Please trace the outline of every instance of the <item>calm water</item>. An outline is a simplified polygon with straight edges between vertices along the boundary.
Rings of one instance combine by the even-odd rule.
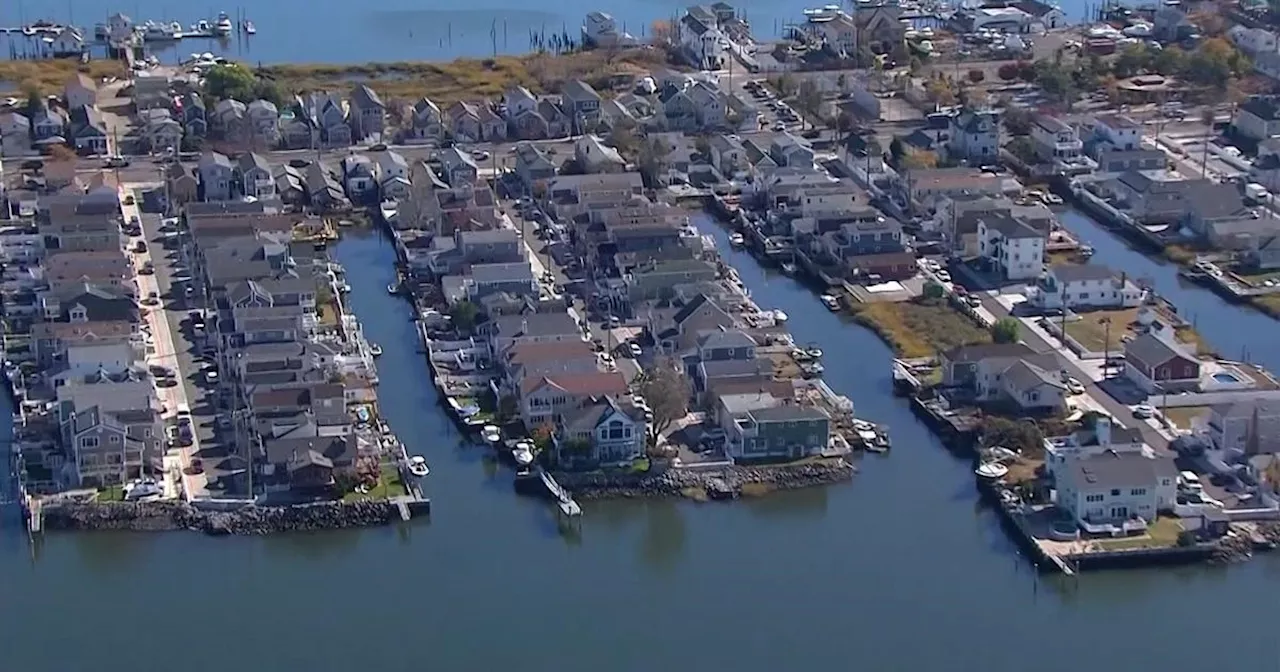
[[[237,8],[257,25],[257,36],[221,45],[211,40],[188,41],[162,55],[168,63],[194,52],[212,51],[254,62],[323,62],[346,63],[379,61],[434,60],[530,51],[530,32],[551,34],[564,32],[577,41],[585,14],[593,10],[609,11],[622,26],[637,37],[647,33],[653,21],[679,15],[690,2],[662,2],[658,0],[574,0],[547,5],[498,0],[475,0],[466,4],[436,0],[389,0],[372,4],[339,0],[275,0],[271,2],[185,3],[168,0],[68,0],[64,2],[18,1],[0,6],[0,24],[8,26],[43,18],[90,28],[114,12],[124,12],[139,22],[149,20],[191,24],[201,19],[212,19],[220,10],[235,15]],[[784,24],[801,20],[803,8],[825,4],[825,0],[748,0],[732,3],[751,22],[756,39],[770,39],[780,35]],[[1073,21],[1084,16],[1084,0],[1068,0],[1061,5]]]
[[[441,669],[599,670],[726,669],[1021,670],[1029,664],[1051,671],[1222,667],[1223,653],[1208,642],[1231,641],[1232,670],[1275,669],[1280,657],[1265,600],[1280,575],[1280,562],[1270,558],[1227,569],[1200,568],[1091,574],[1074,583],[1035,578],[976,499],[968,465],[950,456],[889,392],[888,351],[875,337],[827,312],[813,295],[789,279],[765,274],[749,256],[729,250],[723,231],[704,221],[762,306],[786,308],[796,337],[824,348],[830,384],[853,399],[861,414],[892,426],[895,449],[888,458],[867,459],[853,484],[723,506],[674,502],[589,504],[579,537],[562,537],[546,507],[512,495],[509,473],[484,462],[478,449],[461,446],[439,408],[416,345],[408,307],[385,293],[395,257],[389,244],[374,236],[347,239],[335,249],[353,284],[355,310],[386,353],[380,361],[384,412],[397,432],[432,462],[433,520],[408,528],[256,538],[208,538],[190,533],[50,535],[33,561],[23,537],[11,526],[0,537],[0,638],[4,669],[33,671],[83,669],[129,672],[180,659],[183,669],[384,670],[404,664]],[[1200,320],[1245,333],[1254,323],[1249,313],[1205,300]],[[1146,261],[1087,233],[1101,260],[1155,273]]]

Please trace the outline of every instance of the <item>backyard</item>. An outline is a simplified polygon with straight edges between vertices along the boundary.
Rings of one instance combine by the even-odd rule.
[[[989,332],[949,305],[945,299],[930,299],[922,297],[908,302],[855,304],[854,313],[856,321],[874,331],[893,348],[899,356],[907,358],[932,357],[939,351],[944,351],[958,346],[990,342],[991,338]]]
[[[1093,352],[1123,352],[1124,342],[1136,335],[1135,329],[1139,307],[1112,310],[1102,310],[1078,313],[1079,319],[1066,321],[1066,332],[1084,348]],[[1205,354],[1208,348],[1190,326],[1176,329],[1177,340],[1194,347],[1198,354]],[[1171,316],[1157,307],[1157,318],[1164,322],[1171,322]]]
[[[1210,408],[1205,406],[1191,406],[1189,407],[1180,407],[1166,408],[1162,410],[1162,414],[1176,427],[1180,429],[1189,430],[1193,428],[1196,420],[1207,418]]]
[[[383,461],[379,466],[380,473],[377,484],[368,488],[367,493],[354,490],[348,492],[343,496],[342,501],[358,501],[376,499],[387,499],[407,495],[407,488],[395,463]]]
[[[1099,551],[1113,551],[1167,548],[1177,545],[1179,537],[1184,530],[1180,519],[1173,517],[1159,517],[1149,525],[1146,535],[1124,538],[1100,540],[1092,541]]]

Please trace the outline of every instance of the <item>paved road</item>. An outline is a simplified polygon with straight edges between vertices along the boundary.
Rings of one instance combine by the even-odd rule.
[[[136,206],[125,205],[124,218],[139,217],[143,235],[130,241],[130,249],[140,240],[146,240],[147,250],[144,254],[132,253],[136,269],[150,261],[156,270],[153,274],[137,276],[140,298],[155,292],[162,305],[148,307],[147,321],[155,344],[154,353],[148,356],[148,365],[159,365],[175,371],[180,384],[157,389],[163,404],[166,424],[174,420],[179,404],[186,404],[192,411],[193,441],[191,445],[168,451],[183,471],[183,487],[188,498],[207,497],[207,477],[203,474],[190,475],[185,473],[196,458],[208,465],[207,453],[214,449],[212,404],[207,402],[198,367],[192,356],[194,348],[182,326],[185,315],[185,304],[181,297],[175,297],[173,291],[176,251],[166,248],[166,239],[161,233],[162,220],[158,215],[138,213]],[[140,187],[127,184],[122,193],[134,193],[136,200]]]

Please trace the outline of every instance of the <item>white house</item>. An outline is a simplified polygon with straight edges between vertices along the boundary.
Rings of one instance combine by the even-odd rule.
[[[1141,149],[1142,131],[1142,126],[1128,115],[1104,114],[1094,118],[1093,132],[1094,154],[1107,150],[1118,151],[1128,151]]]
[[[1142,302],[1143,291],[1124,276],[1118,276],[1109,268],[1099,265],[1076,265],[1068,264],[1049,267],[1030,298],[1035,305],[1043,309],[1055,309],[1066,308],[1072,310],[1091,308],[1125,308],[1136,307]]]
[[[1021,220],[1006,215],[994,214],[979,220],[978,227],[979,255],[1009,280],[1029,280],[1039,278],[1044,272],[1045,235]]]
[[[1099,532],[1111,530],[1136,518],[1149,522],[1155,519],[1159,511],[1172,508],[1176,502],[1176,482],[1178,470],[1171,457],[1155,455],[1146,451],[1107,451],[1069,458],[1056,473],[1057,504],[1087,530]]]
[[[691,14],[687,14],[680,20],[679,31],[682,45],[686,50],[697,67],[708,70],[718,70],[727,58],[727,38],[717,27]]]
[[[1273,453],[1280,452],[1280,403],[1275,400],[1255,399],[1212,406],[1207,424],[1210,439],[1219,450],[1239,450],[1249,454]]]
[[[1038,114],[1031,128],[1031,136],[1038,157],[1043,161],[1052,163],[1059,162],[1070,162],[1080,157],[1083,151],[1083,143],[1072,126],[1055,117]]]
[[[1252,97],[1238,108],[1232,123],[1236,130],[1243,136],[1253,140],[1262,141],[1273,137],[1280,136],[1280,98],[1273,96],[1265,96],[1257,95]]]
[[[1060,475],[1070,460],[1100,455],[1106,453],[1133,453],[1151,450],[1146,446],[1140,429],[1115,425],[1109,416],[1098,416],[1092,429],[1079,429],[1069,436],[1045,438],[1045,470],[1053,479]]]
[[[998,112],[988,109],[965,109],[951,119],[950,128],[950,138],[947,145],[947,154],[955,159],[981,163],[991,163],[997,160],[1000,144],[1000,120]]]

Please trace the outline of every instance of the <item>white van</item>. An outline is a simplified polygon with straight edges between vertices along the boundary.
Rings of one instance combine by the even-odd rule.
[[[1195,473],[1190,471],[1181,471],[1178,478],[1180,486],[1188,490],[1194,492],[1203,492],[1203,487],[1201,481]]]
[[[187,403],[179,403],[177,406],[177,416],[180,418],[189,418],[191,415],[191,409]]]

